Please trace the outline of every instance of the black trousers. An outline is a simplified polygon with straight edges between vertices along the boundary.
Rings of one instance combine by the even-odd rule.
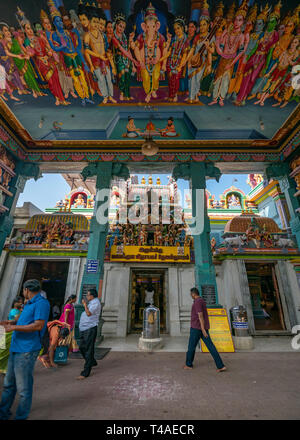
[[[84,331],[80,331],[79,349],[82,355],[85,360],[84,368],[82,372],[81,371],[81,376],[88,377],[90,374],[92,366],[98,365],[94,357],[94,346],[97,334],[97,326],[96,326]]]

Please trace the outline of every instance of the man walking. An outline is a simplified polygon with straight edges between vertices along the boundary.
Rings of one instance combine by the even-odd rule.
[[[23,293],[27,302],[17,322],[7,321],[0,322],[4,327],[6,332],[13,331],[12,341],[11,343],[6,376],[5,376],[2,395],[2,399],[0,405],[0,420],[8,420],[12,414],[10,410],[15,398],[17,391],[20,396],[19,404],[15,416],[15,420],[23,420],[27,419],[31,408],[33,387],[33,373],[36,360],[41,349],[41,341],[46,330],[47,322],[49,317],[50,307],[48,300],[42,297],[40,293],[41,287],[38,280],[33,279],[25,282],[23,288]]]
[[[201,337],[204,342],[215,362],[217,367],[217,371],[220,372],[226,371],[226,367],[225,367],[221,358],[218,352],[209,335],[209,319],[206,304],[204,300],[200,297],[198,289],[194,287],[191,290],[191,296],[194,301],[191,312],[191,325],[189,342],[188,349],[186,357],[186,363],[183,368],[190,371],[193,367],[193,363],[195,354],[195,351]]]
[[[94,346],[97,334],[98,323],[101,310],[101,306],[96,289],[90,289],[86,297],[88,301],[88,305],[85,300],[82,300],[85,310],[81,315],[79,325],[80,336],[79,349],[82,355],[85,360],[84,368],[80,375],[77,379],[81,380],[87,378],[90,374],[92,366],[97,366],[97,363],[94,357]]]

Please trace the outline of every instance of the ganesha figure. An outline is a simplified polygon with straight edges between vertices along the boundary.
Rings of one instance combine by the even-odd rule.
[[[171,36],[169,34],[167,44],[164,38],[159,32],[160,26],[161,25],[155,12],[155,9],[150,2],[145,14],[144,21],[141,25],[144,34],[139,35],[135,43],[133,40],[133,36],[130,37],[130,46],[134,53],[136,58],[139,63],[139,72],[146,95],[145,101],[150,102],[151,98],[157,98],[157,91],[159,87],[160,74],[166,72],[166,63],[168,56],[168,51],[171,41]]]

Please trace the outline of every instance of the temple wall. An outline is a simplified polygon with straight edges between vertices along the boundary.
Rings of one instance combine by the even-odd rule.
[[[226,308],[230,320],[230,308],[238,305],[242,305],[246,308],[248,316],[250,334],[255,334],[254,322],[247,276],[244,260],[232,260],[228,259],[216,266],[216,275],[219,299],[219,304]],[[300,291],[295,270],[289,261],[279,261],[275,262],[275,269],[281,300],[284,317],[287,331],[291,330],[293,326],[300,323]]]
[[[194,285],[194,265],[183,266],[177,265],[159,265],[155,267],[143,264],[131,266],[127,264],[110,263],[106,263],[103,284],[102,301],[104,304],[102,317],[104,321],[102,333],[105,336],[125,337],[130,329],[129,325],[130,319],[131,269],[154,269],[166,270],[165,281],[165,286],[167,313],[166,322],[167,332],[172,336],[179,336],[189,332],[190,324],[190,313],[192,302],[190,295],[190,290]]]

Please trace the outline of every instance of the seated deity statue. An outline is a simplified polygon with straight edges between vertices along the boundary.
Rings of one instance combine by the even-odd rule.
[[[76,199],[74,204],[74,208],[86,208],[86,204],[84,198],[82,194],[79,194],[77,199]]]
[[[234,208],[232,209],[240,207],[241,205],[239,198],[233,194],[229,197],[228,198],[228,207],[229,209]]]

